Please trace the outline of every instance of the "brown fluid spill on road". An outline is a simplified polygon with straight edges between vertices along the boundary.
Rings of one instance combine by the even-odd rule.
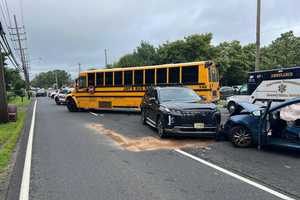
[[[147,151],[163,149],[169,149],[190,148],[204,148],[213,143],[215,141],[211,140],[189,139],[161,139],[149,136],[145,137],[129,138],[122,135],[121,134],[114,131],[106,128],[101,124],[88,124],[88,126],[87,127],[95,130],[99,133],[103,135],[104,135],[112,140],[119,146],[123,149],[130,151],[136,152],[143,151]]]

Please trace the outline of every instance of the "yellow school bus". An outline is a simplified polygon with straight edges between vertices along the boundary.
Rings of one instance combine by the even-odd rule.
[[[74,91],[66,97],[66,101],[69,111],[73,112],[83,108],[88,109],[139,109],[142,98],[147,87],[156,86],[174,86],[178,85],[190,87],[209,102],[213,102],[219,100],[219,81],[217,68],[214,62],[210,61],[203,61],[199,62],[182,63],[174,64],[169,64],[150,66],[119,68],[82,71],[76,81],[76,86]]]

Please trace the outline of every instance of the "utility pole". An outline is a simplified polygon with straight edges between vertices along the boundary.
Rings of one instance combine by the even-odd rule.
[[[105,47],[104,51],[105,55],[105,67],[109,66],[108,65],[107,53],[107,49]]]
[[[16,15],[14,15],[15,28],[16,32],[17,40],[19,48],[18,50],[20,51],[20,55],[22,64],[22,69],[23,67],[25,81],[26,85],[26,89],[28,94],[28,98],[30,99],[29,90],[30,90],[29,75],[27,67],[27,65],[24,52],[24,48],[22,48],[22,44],[20,34],[19,28],[17,22]],[[25,40],[24,38],[23,40]]]
[[[4,62],[3,55],[1,51],[1,46],[0,48],[0,123],[4,123],[8,122],[8,108],[7,101],[6,88],[4,72]],[[2,25],[1,28],[1,33],[0,34],[3,34]]]
[[[256,54],[255,67],[255,71],[258,71],[260,67],[260,24],[261,18],[260,20],[261,16],[261,0],[257,0],[257,11],[256,28]]]
[[[56,83],[56,89],[58,89],[58,80],[57,71],[55,71],[55,75]]]
[[[81,67],[81,63],[78,63],[78,78],[80,75]]]

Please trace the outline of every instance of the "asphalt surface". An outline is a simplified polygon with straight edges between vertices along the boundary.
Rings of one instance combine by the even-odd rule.
[[[88,127],[91,124],[104,124],[105,127],[118,132],[127,137],[134,138],[149,136],[156,137],[155,131],[148,127],[141,124],[139,120],[139,115],[130,113],[108,112],[98,113],[97,117],[87,112],[71,113],[63,106],[57,106],[54,101],[47,98],[38,98],[35,133],[33,144],[33,151],[30,188],[30,199],[65,199],[98,199],[113,200],[120,199],[124,200],[145,199],[207,199],[279,199],[272,195],[179,154],[173,150],[163,150],[132,152],[119,148],[111,139]],[[266,152],[259,152],[254,149],[239,150],[232,147],[228,142],[214,143],[205,149],[186,149],[193,154],[205,158],[223,167],[233,169],[239,173],[286,193],[299,194],[299,180],[297,170],[300,166],[297,157]]]

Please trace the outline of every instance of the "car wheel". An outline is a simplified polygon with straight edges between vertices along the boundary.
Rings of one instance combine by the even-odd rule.
[[[55,101],[57,105],[60,105],[60,102],[58,98],[55,98]]]
[[[239,125],[237,126],[232,127],[230,132],[231,136],[231,141],[234,146],[239,147],[248,147],[252,145],[252,136],[250,131],[246,128],[242,126]]]
[[[141,113],[141,121],[143,125],[146,125],[146,119],[145,112],[142,108]]]
[[[78,109],[76,105],[76,104],[73,99],[67,99],[66,103],[67,107],[70,112],[77,112],[78,110]]]
[[[163,122],[160,116],[157,121],[157,128],[158,136],[161,138],[165,138],[166,136],[166,134],[164,128]]]
[[[227,106],[227,108],[229,112],[230,115],[233,115],[236,111],[237,108],[235,107],[237,107],[235,103],[233,102],[229,102]]]

